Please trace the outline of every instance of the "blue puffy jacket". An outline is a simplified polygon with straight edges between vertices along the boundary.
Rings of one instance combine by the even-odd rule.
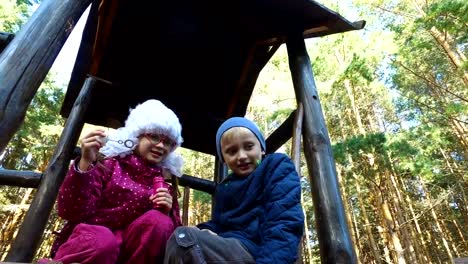
[[[274,153],[267,156],[255,170],[247,177],[238,177],[234,174],[229,175],[224,181],[217,185],[215,195],[215,206],[212,220],[198,225],[199,229],[209,229],[223,237],[232,237],[241,241],[258,263],[294,263],[298,256],[298,249],[304,227],[304,217],[300,202],[301,192],[300,179],[290,158],[284,154]]]

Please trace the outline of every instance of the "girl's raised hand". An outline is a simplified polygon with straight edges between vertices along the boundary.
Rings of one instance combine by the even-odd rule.
[[[82,171],[87,171],[92,163],[96,161],[99,149],[104,145],[104,139],[106,135],[104,131],[100,129],[98,129],[89,133],[81,139],[81,158],[79,164],[79,169]]]

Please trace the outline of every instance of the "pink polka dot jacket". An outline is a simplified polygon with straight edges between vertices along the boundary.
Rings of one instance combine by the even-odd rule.
[[[154,207],[149,198],[154,192],[152,185],[154,177],[162,175],[161,167],[148,163],[139,156],[132,154],[122,158],[118,157],[106,159],[100,164],[95,165],[91,170],[84,172],[79,172],[73,163],[71,166],[60,189],[57,202],[59,216],[68,221],[58,238],[58,245],[66,241],[74,226],[81,223],[100,225],[107,227],[113,231],[123,229],[136,219]],[[178,200],[174,198],[172,208],[169,214],[176,228],[181,225]],[[175,190],[170,185],[169,190],[172,195]],[[77,163],[79,159],[73,162]]]

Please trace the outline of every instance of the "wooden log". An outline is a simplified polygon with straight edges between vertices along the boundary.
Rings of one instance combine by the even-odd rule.
[[[294,123],[292,135],[291,154],[291,159],[293,162],[297,172],[300,179],[301,177],[300,161],[301,159],[301,141],[303,118],[303,106],[299,103],[297,107]],[[304,212],[305,219],[304,223],[305,225],[304,233],[302,237],[301,242],[299,245],[299,249],[298,258],[294,264],[304,264],[303,258],[304,252],[304,240],[308,233],[307,223],[306,212]],[[302,194],[301,196],[301,204],[303,201]],[[301,207],[304,209],[304,206]]]
[[[316,219],[316,227],[318,235],[321,259],[321,263],[358,263],[353,247],[347,224],[339,188],[331,145],[314,80],[310,61],[301,32],[289,36],[286,41],[292,78],[297,99],[304,107],[303,138],[304,150],[309,172]]]
[[[294,127],[292,135],[292,139],[291,158],[294,164],[298,174],[300,175],[300,166],[301,146],[302,136],[303,115],[303,111],[304,113],[303,107],[301,103],[300,102],[297,108],[294,120]]]
[[[182,225],[187,226],[189,221],[188,212],[189,212],[190,194],[190,187],[186,186],[184,188],[183,200]]]
[[[0,169],[0,185],[5,185],[21,187],[32,188],[37,188],[40,182],[42,175],[43,174],[31,171],[20,171]]]
[[[281,44],[277,44],[270,48],[269,46],[255,45],[250,49],[249,53],[245,62],[235,91],[231,99],[232,99],[227,112],[227,116],[237,115],[241,113],[245,114],[247,106],[259,75],[261,71],[275,53]]]
[[[283,145],[291,138],[292,134],[295,116],[296,114],[296,110],[294,110],[286,120],[266,139],[266,152],[267,154],[275,152],[278,149]]]
[[[182,186],[187,186],[193,189],[205,192],[209,194],[213,194],[215,189],[216,185],[213,181],[208,180],[198,177],[183,174],[179,179],[179,185]]]
[[[93,53],[94,45],[96,41],[98,20],[99,6],[97,3],[108,2],[111,1],[105,1],[95,0],[91,6],[86,23],[83,30],[80,44],[68,85],[67,91],[63,102],[68,102],[72,103],[74,99],[78,96],[81,87],[86,79],[87,74],[93,74],[90,70],[93,59]],[[63,104],[60,113],[63,116],[67,116],[70,111],[69,105]]]
[[[11,138],[22,124],[28,107],[39,87],[49,70],[67,38],[80,17],[91,2],[91,0],[44,0],[36,11],[12,41],[0,55],[0,132],[0,153],[4,150]]]
[[[60,186],[64,178],[70,163],[71,157],[74,150],[84,124],[84,119],[86,111],[89,105],[91,90],[95,84],[96,80],[91,77],[89,77],[74,104],[72,111],[67,120],[63,131],[57,146],[45,172],[37,192],[25,217],[14,242],[6,258],[6,261],[19,262],[26,262],[31,261],[42,237],[50,213],[53,207]]]

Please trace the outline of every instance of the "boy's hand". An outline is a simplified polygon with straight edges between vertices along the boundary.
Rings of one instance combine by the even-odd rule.
[[[103,139],[106,135],[103,130],[98,129],[87,134],[81,141],[81,157],[78,168],[82,171],[87,171],[92,163],[96,161],[99,149],[104,145]]]
[[[166,214],[168,214],[172,208],[173,198],[170,194],[168,189],[166,188],[161,188],[157,189],[156,193],[150,196],[150,200],[153,204],[155,207],[156,205],[160,208],[157,209]]]

